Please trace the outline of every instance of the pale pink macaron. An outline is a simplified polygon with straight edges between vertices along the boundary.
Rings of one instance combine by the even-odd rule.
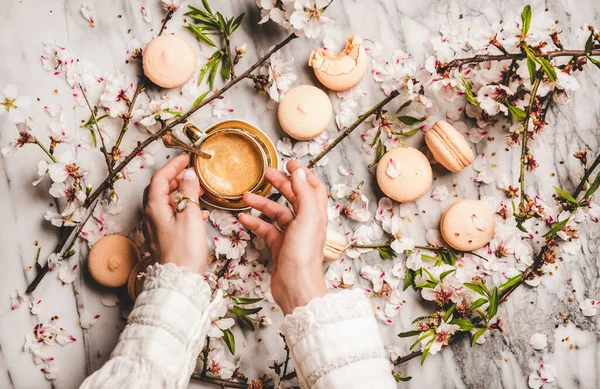
[[[140,260],[140,254],[136,246],[131,240],[119,235],[110,235],[102,238],[95,243],[89,253],[88,260],[88,267],[92,278],[102,285],[109,287],[119,287],[123,285],[127,282],[130,272]]]
[[[345,250],[348,244],[346,236],[337,231],[330,227],[328,227],[326,233],[326,238],[324,246],[324,260],[329,262],[338,260],[341,256]]]
[[[362,40],[360,37],[353,35],[348,38],[346,46],[339,54],[332,54],[324,47],[312,52],[309,61],[309,66],[313,67],[316,76],[323,85],[328,88],[335,91],[345,91],[350,89],[357,85],[363,78],[366,73],[368,66],[367,54],[361,44]]]
[[[197,56],[191,44],[185,39],[176,35],[163,35],[155,38],[147,44],[143,52],[143,66],[144,74],[155,84],[164,88],[173,88],[182,86],[190,80],[196,70],[197,64]]]
[[[474,160],[475,156],[465,137],[456,130],[452,125],[445,121],[439,120],[433,126],[425,135],[425,141],[436,161],[452,172],[459,172],[471,164]]]
[[[332,104],[327,94],[320,89],[316,87],[308,85],[299,85],[287,91],[278,108],[278,118],[281,126],[288,135],[298,140],[307,140],[312,139],[321,134],[328,126],[331,121],[332,115]]]
[[[399,202],[410,202],[417,199],[427,192],[432,182],[432,168],[426,156],[421,152],[414,148],[401,146],[387,152],[381,159],[378,164],[376,172],[377,181],[380,188],[388,197]]]
[[[449,207],[444,213],[441,218],[440,225],[440,231],[445,241],[452,247],[461,251],[471,251],[476,250],[484,246],[490,241],[494,234],[495,228],[495,219],[493,213],[483,202],[476,200],[460,200]]]

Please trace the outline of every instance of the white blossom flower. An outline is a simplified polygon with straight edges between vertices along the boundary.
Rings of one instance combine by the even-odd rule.
[[[460,301],[456,293],[455,289],[451,286],[446,284],[444,281],[440,281],[434,288],[421,288],[421,294],[424,299],[430,301],[434,301],[441,306],[445,305],[450,301],[455,302],[455,303]]]
[[[30,309],[30,311],[32,315],[36,315],[40,313],[41,309],[41,300],[36,300],[32,299],[29,303],[28,305]]]
[[[3,156],[7,157],[13,154],[17,149],[22,147],[26,144],[35,143],[35,137],[31,133],[32,129],[27,122],[17,123],[18,134],[17,138],[9,142],[1,151]],[[0,113],[2,110],[0,107]]]
[[[289,17],[290,23],[298,35],[304,35],[310,38],[315,38],[319,36],[323,25],[328,24],[333,24],[333,20],[330,18],[322,14],[322,9],[326,7],[332,0],[297,0],[293,2],[293,11]]]
[[[180,8],[182,4],[182,0],[161,0],[161,6],[168,12],[176,12]]]
[[[159,121],[165,121],[173,118],[176,114],[181,113],[181,107],[177,106],[176,102],[165,95],[161,100],[151,100],[144,108],[137,111],[137,114],[144,117],[138,122],[142,125],[148,127],[154,126]]]
[[[486,184],[489,184],[494,181],[494,177],[487,165],[487,159],[484,153],[482,153],[474,160],[473,165],[473,169],[480,173],[478,175],[473,181]]]
[[[62,213],[55,212],[49,209],[44,217],[44,218],[52,223],[55,227],[71,227],[76,225],[83,221],[84,217],[85,217],[86,209],[82,207],[76,207],[70,206],[65,208]]]
[[[262,24],[270,20],[272,20],[283,27],[287,29],[291,28],[291,25],[284,9],[278,6],[278,0],[257,0],[257,4],[261,9],[261,19],[258,24]],[[296,0],[286,0],[282,2],[282,5],[286,4],[289,9],[291,3]]]
[[[94,326],[97,322],[100,317],[100,314],[90,315],[84,313],[78,323],[79,323],[80,328],[87,330]]]
[[[58,378],[58,374],[59,370],[58,366],[54,363],[50,364],[47,364],[40,369],[44,375],[47,380],[52,381]]]
[[[351,200],[350,203],[346,203],[343,208],[343,213],[350,218],[357,221],[364,222],[368,221],[371,217],[371,214],[368,208],[369,201],[367,197],[361,193],[360,189],[356,188],[357,189],[351,188],[345,184],[338,184],[331,187],[331,194],[334,199],[347,199]]]
[[[584,316],[589,317],[597,315],[600,311],[600,300],[590,299],[588,298],[581,302],[579,306]]]
[[[451,321],[451,316],[446,322],[442,322],[436,329],[434,342],[430,348],[429,353],[433,355],[440,351],[443,346],[448,344],[450,338],[456,331],[460,329],[459,325],[449,324],[449,321]],[[428,343],[430,338],[425,338],[421,343],[423,348]]]
[[[476,99],[479,103],[480,108],[490,116],[494,116],[500,112],[508,115],[508,108],[502,103],[508,96],[514,94],[511,90],[503,85],[488,85],[481,87],[477,93]]]
[[[530,374],[528,382],[530,388],[534,389],[538,389],[542,387],[546,383],[553,382],[555,379],[557,373],[555,367],[551,365],[542,363],[541,362],[539,370],[539,374],[535,372]]]
[[[449,192],[448,188],[444,185],[438,185],[432,192],[430,197],[435,200],[441,201],[445,201],[449,196]]]
[[[63,258],[60,254],[56,253],[51,253],[53,254],[50,254],[47,260],[48,267],[50,271],[53,271],[58,265]]]
[[[219,338],[223,336],[223,331],[228,329],[235,325],[235,320],[231,318],[225,318],[227,311],[227,307],[225,304],[221,304],[218,310],[213,311],[210,318],[211,320],[211,325],[207,335],[212,338]]]
[[[345,176],[354,175],[354,173],[350,170],[341,165],[339,165],[338,168],[338,172],[341,176]]]
[[[282,53],[279,51],[273,54],[267,64],[260,67],[260,74],[266,77],[268,83],[263,87],[269,96],[273,101],[278,102],[282,99],[285,93],[291,86],[297,78],[296,74],[293,72],[294,68],[294,58],[287,60],[284,58]]]
[[[58,163],[53,163],[48,166],[48,173],[53,182],[64,182],[69,177],[75,180],[79,180],[85,177],[93,168],[93,164],[90,162],[82,161],[78,161],[71,151],[65,151],[58,157]]]
[[[53,197],[58,198],[65,198],[68,204],[75,204],[78,206],[82,206],[86,199],[86,193],[71,183],[67,184],[64,182],[54,182],[50,188],[49,192]]]
[[[540,350],[544,349],[547,345],[548,341],[548,335],[547,335],[540,333],[534,333],[530,338],[529,342],[533,349],[536,350]]]
[[[128,112],[129,106],[134,90],[133,83],[128,76],[117,70],[116,72],[107,77],[105,86],[100,98],[101,105],[107,110],[111,117],[123,117]]]
[[[228,107],[227,104],[226,98],[222,98],[224,99],[219,99],[213,100],[208,104],[213,105],[213,116],[217,117],[218,119],[222,119],[227,116],[234,112],[234,109]]]
[[[6,112],[10,121],[14,123],[20,123],[26,120],[27,116],[23,111],[31,104],[31,98],[27,96],[19,96],[19,91],[17,86],[11,83],[6,85],[3,90],[2,94],[0,94],[0,116]]]

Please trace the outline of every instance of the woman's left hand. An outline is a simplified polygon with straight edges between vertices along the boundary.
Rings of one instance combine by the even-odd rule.
[[[144,193],[144,210],[145,216],[143,226],[144,234],[153,258],[162,264],[171,263],[188,268],[192,271],[203,274],[206,268],[208,257],[206,237],[205,221],[208,217],[208,212],[200,209],[198,198],[204,192],[193,169],[185,169],[189,161],[189,155],[183,154],[173,159],[155,173]],[[177,193],[191,200],[186,209],[180,212],[176,211],[176,203],[173,199]]]

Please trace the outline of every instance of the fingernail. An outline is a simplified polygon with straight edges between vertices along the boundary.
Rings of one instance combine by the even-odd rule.
[[[189,169],[185,171],[183,176],[183,180],[192,180],[196,179],[196,175],[193,169]]]
[[[296,170],[294,174],[299,178],[297,179],[303,180],[301,181],[306,181],[306,174],[304,170],[300,168]]]

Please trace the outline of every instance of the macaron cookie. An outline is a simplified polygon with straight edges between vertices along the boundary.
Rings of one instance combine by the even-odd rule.
[[[328,262],[338,260],[346,249],[348,243],[346,237],[342,234],[338,232],[330,227],[328,227],[326,233],[326,238],[323,251],[324,255],[324,260]]]
[[[149,255],[136,264],[129,274],[127,282],[127,286],[128,294],[134,303],[143,290],[144,277],[143,276],[147,268],[156,262]]]
[[[445,241],[452,247],[460,251],[469,251],[476,250],[486,245],[493,236],[495,229],[495,219],[493,213],[483,202],[476,200],[461,200],[451,205],[444,213],[441,218],[440,225],[440,231]]]
[[[368,66],[367,54],[365,50],[361,45],[362,39],[354,34],[348,38],[346,46],[338,55],[332,55],[324,47],[312,52],[309,60],[309,64],[314,70],[316,76],[321,83],[326,87],[334,91],[345,91],[350,89],[357,85],[363,78],[366,73]]]
[[[185,39],[176,35],[162,35],[155,38],[147,44],[143,52],[143,61],[142,59],[144,74],[155,84],[164,88],[173,88],[182,86],[190,80],[196,70],[198,58],[191,44]]]
[[[286,92],[278,107],[278,119],[283,130],[290,136],[298,140],[307,140],[312,139],[321,134],[328,126],[332,117],[332,105],[330,100],[326,93],[316,87],[308,85],[301,85],[293,88]]]
[[[445,121],[439,120],[433,126],[425,135],[425,141],[436,161],[443,165],[447,169],[452,172],[459,172],[472,163],[475,157],[472,150],[464,136],[455,129],[452,125]]]
[[[401,146],[387,152],[381,159],[378,164],[376,171],[376,176],[379,187],[388,197],[399,202],[410,202],[417,199],[427,192],[432,182],[432,171],[431,166],[426,156],[420,151],[414,148]]]
[[[120,235],[110,235],[104,237],[97,241],[89,252],[88,261],[88,266],[91,276],[100,284],[109,287],[119,287],[124,285],[127,281],[131,271],[140,259],[140,254],[134,243],[130,240]]]

